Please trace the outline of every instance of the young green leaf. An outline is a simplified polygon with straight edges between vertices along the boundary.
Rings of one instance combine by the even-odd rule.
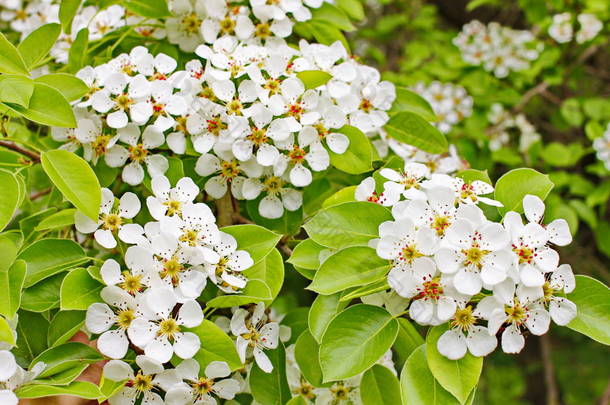
[[[332,75],[328,73],[323,71],[313,70],[309,70],[305,71],[299,71],[296,75],[304,84],[306,89],[314,89],[327,83],[332,77]]]
[[[59,91],[46,84],[38,82],[34,82],[34,90],[27,108],[15,104],[7,105],[10,109],[30,120],[45,125],[63,127],[76,127],[76,122],[73,111],[69,103]]]
[[[294,352],[295,359],[302,374],[309,383],[315,387],[321,387],[328,384],[323,384],[322,370],[319,361],[319,345],[308,330],[305,330],[298,338],[295,345]]]
[[[70,74],[62,73],[53,73],[41,76],[35,79],[35,82],[44,83],[56,89],[70,102],[79,99],[89,91],[88,86],[80,79]]]
[[[401,395],[399,382],[396,376],[387,367],[380,365],[375,365],[365,372],[362,378],[360,386],[360,394],[363,405],[394,404],[401,404]]]
[[[91,277],[87,270],[83,268],[77,268],[70,271],[61,284],[60,296],[61,310],[86,310],[92,304],[96,302],[101,302],[100,293],[104,285]]]
[[[72,22],[80,6],[82,0],[62,0],[60,4],[59,13],[59,18],[63,31],[67,34],[71,34]]]
[[[257,279],[263,281],[269,289],[271,295],[270,299],[263,300],[266,306],[269,306],[279,293],[283,285],[285,272],[284,271],[284,263],[281,255],[277,249],[273,249],[271,253],[267,254],[264,258],[255,265],[243,271],[243,274],[250,279]]]
[[[49,346],[56,346],[65,343],[77,333],[81,328],[85,320],[86,311],[66,311],[62,310],[57,313],[50,322],[48,333],[47,340]]]
[[[156,19],[171,16],[171,14],[169,11],[166,0],[129,0],[124,3],[124,6],[130,11],[141,16]]]
[[[29,73],[22,56],[14,45],[0,32],[0,73],[21,74],[28,75]]]
[[[54,213],[39,222],[35,229],[36,231],[40,231],[61,228],[68,226],[74,225],[74,215],[77,209],[71,208]]]
[[[408,111],[419,115],[428,121],[436,121],[437,117],[429,103],[424,98],[413,92],[403,87],[396,87],[396,98],[389,113],[399,113],[404,111]]]
[[[13,216],[19,205],[19,184],[14,174],[6,170],[0,169],[0,183],[2,186],[2,190],[0,193],[0,232],[8,225],[8,223],[12,220]]]
[[[353,31],[355,28],[344,11],[330,3],[324,2],[320,7],[312,9],[312,21],[329,24],[338,29],[344,31]]]
[[[95,174],[87,162],[75,154],[65,150],[58,150],[45,151],[41,157],[42,165],[46,173],[55,185],[72,204],[92,220],[97,221],[101,200],[101,190],[99,183]]]
[[[27,108],[28,106],[34,90],[34,82],[29,77],[22,75],[4,74],[0,76],[0,102],[14,104]]]
[[[55,375],[80,365],[86,365],[101,361],[105,358],[93,348],[85,344],[77,342],[70,342],[50,348],[32,360],[30,367],[39,362],[47,364],[45,370],[39,375],[38,380]]]
[[[236,239],[239,249],[247,251],[251,256],[255,264],[257,263],[267,256],[274,248],[282,236],[266,229],[261,226],[249,224],[244,225],[236,225],[224,227],[220,230],[231,235]]]
[[[435,378],[442,387],[453,395],[462,404],[466,402],[471,393],[478,383],[481,374],[483,363],[483,357],[476,357],[469,353],[460,360],[449,360],[437,351],[437,341],[448,328],[446,324],[433,327],[430,329],[426,338],[426,357],[429,369]]]
[[[337,154],[331,151],[329,153],[332,165],[340,170],[350,174],[360,174],[372,170],[372,151],[373,147],[368,137],[361,131],[353,126],[345,125],[337,131],[347,136],[349,140],[349,145],[346,151],[341,154]]]
[[[283,345],[280,343],[277,349],[271,350],[266,350],[265,353],[269,358],[274,369],[269,373],[262,371],[255,362],[250,373],[249,381],[252,395],[257,402],[263,405],[284,405],[291,397],[291,392],[287,381],[285,351]]]
[[[66,273],[60,273],[46,278],[27,288],[23,291],[21,301],[21,308],[33,312],[45,312],[59,307],[60,301],[60,289],[62,282],[66,275]]]
[[[198,362],[203,371],[211,361],[222,361],[227,363],[232,371],[242,367],[240,360],[233,341],[221,328],[211,321],[203,320],[201,325],[187,330],[194,333],[200,338],[201,342],[205,342],[194,357]]]
[[[207,307],[218,308],[226,308],[271,300],[272,296],[271,291],[264,281],[256,279],[250,279],[245,287],[239,294],[229,295],[222,295],[214,298],[207,302]]]
[[[57,40],[61,31],[61,26],[56,23],[49,23],[41,26],[29,34],[18,46],[18,50],[22,56],[26,66],[30,70],[34,69],[47,55]]]
[[[22,260],[17,260],[8,268],[4,268],[0,267],[0,290],[5,292],[0,298],[0,314],[8,319],[12,319],[15,315],[20,307],[21,301],[21,295],[26,273],[26,263]],[[0,249],[5,254],[9,253],[4,250]],[[0,241],[0,247],[2,247],[2,243]]]
[[[290,257],[287,262],[304,269],[317,270],[320,265],[320,253],[327,248],[318,244],[311,239],[305,239],[295,246]]]
[[[16,392],[19,398],[38,398],[59,395],[68,395],[68,396],[94,400],[103,397],[103,395],[98,386],[90,382],[84,381],[74,381],[67,385],[62,386],[43,384],[33,384],[20,387]]]
[[[402,111],[392,116],[385,126],[385,128],[389,136],[397,140],[417,147],[426,152],[437,154],[446,152],[448,148],[448,143],[446,137],[436,128],[419,115],[409,111]]]
[[[497,181],[495,189],[495,198],[505,206],[498,208],[502,215],[509,211],[523,212],[522,202],[525,195],[529,194],[537,196],[544,200],[554,186],[547,175],[542,174],[531,168],[520,168],[509,171],[505,174]]]
[[[76,38],[72,44],[69,51],[68,68],[69,73],[76,73],[86,64],[88,43],[89,31],[87,28],[82,28],[77,34]]]
[[[398,322],[385,309],[375,306],[363,304],[358,304],[343,311],[333,318],[323,335],[320,350],[320,362],[325,382],[347,379],[367,370],[381,358],[393,344],[398,332]]]
[[[341,294],[337,293],[338,294],[326,295],[318,295],[315,299],[309,310],[308,317],[308,328],[315,340],[319,343],[322,341],[322,337],[328,325],[335,315],[344,309],[348,303],[340,301]]]
[[[363,246],[355,246],[342,249],[327,258],[321,265],[319,269],[316,273],[313,281],[307,288],[321,294],[327,295],[342,291],[350,287],[354,287],[369,284],[379,280],[385,277],[391,266],[388,261],[380,258],[376,253],[375,249]]]
[[[594,278],[583,275],[576,275],[576,287],[574,291],[566,296],[567,298],[577,305],[577,317],[566,326],[606,345],[610,345],[610,288]]]

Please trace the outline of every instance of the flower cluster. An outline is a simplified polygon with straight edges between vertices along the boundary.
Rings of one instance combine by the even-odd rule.
[[[489,122],[492,126],[489,132],[490,137],[489,144],[489,148],[493,151],[509,145],[512,137],[515,136],[518,138],[519,151],[523,152],[527,151],[533,144],[539,141],[541,137],[534,126],[529,121],[524,114],[520,113],[514,116],[510,112],[506,111],[501,103],[494,103],[491,107],[487,115]]]
[[[549,26],[548,31],[549,35],[558,43],[565,43],[573,41],[574,35],[573,18],[571,13],[565,12],[566,13],[557,14],[553,16],[551,25]],[[579,24],[580,28],[576,34],[575,38],[577,43],[581,44],[589,41],[596,37],[598,33],[602,30],[603,24],[594,14],[582,13],[577,16],[577,20]]]
[[[542,48],[542,44],[536,42],[533,34],[529,31],[512,29],[493,22],[486,25],[474,19],[463,26],[462,30],[452,42],[460,49],[464,61],[473,65],[479,65],[499,78],[504,78],[512,71],[519,71],[528,68],[530,62],[537,59]]]
[[[95,164],[102,158],[109,167],[122,167],[122,181],[133,186],[143,183],[146,170],[151,178],[164,174],[170,166],[162,151],[199,156],[195,168],[196,173],[207,178],[204,189],[212,198],[221,198],[229,188],[236,199],[254,200],[260,197],[259,213],[266,218],[280,218],[285,210],[295,211],[302,205],[301,188],[312,183],[312,171],[319,172],[329,168],[331,155],[344,153],[349,148],[349,138],[340,131],[343,126],[351,125],[368,134],[376,134],[388,119],[387,112],[395,97],[394,85],[380,80],[379,71],[351,60],[341,42],[328,46],[301,41],[298,50],[283,44],[271,46],[249,45],[230,37],[222,37],[211,47],[200,45],[196,53],[205,60],[196,59],[186,63],[185,70],[176,70],[178,62],[163,53],[153,56],[143,47],[137,47],[101,66],[84,68],[77,74],[90,88],[90,92],[75,104],[77,127],[73,129],[53,128],[52,135],[55,140],[66,143],[61,147],[75,151],[82,148],[83,157]],[[332,76],[327,83],[309,90],[299,76],[299,72],[315,71]]]
[[[512,211],[506,213],[502,224],[487,219],[478,205],[502,206],[499,202],[484,196],[493,193],[493,187],[484,181],[466,182],[460,178],[441,174],[431,174],[426,166],[409,161],[401,172],[386,167],[378,172],[384,180],[383,192],[366,195],[368,180],[375,187],[373,178],[369,178],[358,187],[355,197],[391,207],[394,220],[382,223],[379,228],[380,238],[370,241],[379,257],[391,261],[392,268],[388,276],[389,286],[400,296],[410,299],[409,316],[421,325],[438,325],[449,321],[451,326],[438,342],[439,352],[451,359],[462,358],[468,350],[475,356],[485,356],[497,347],[496,335],[502,327],[502,349],[509,353],[519,352],[524,346],[523,332],[527,329],[533,334],[540,335],[548,331],[550,320],[565,326],[576,314],[576,306],[562,295],[573,290],[575,282],[570,265],[559,265],[559,256],[553,246],[566,246],[572,239],[567,222],[560,218],[546,225],[542,222],[545,206],[540,198],[528,194],[522,202],[527,222],[523,223],[521,215]]]
[[[608,124],[602,136],[597,138],[593,142],[593,148],[595,149],[597,158],[602,161],[607,170],[610,170],[610,124]]]
[[[46,368],[46,364],[40,362],[33,365],[30,370],[25,370],[18,365],[12,352],[4,349],[0,349],[0,402],[4,405],[17,405],[20,401],[13,391],[21,386],[35,379]]]
[[[442,83],[434,81],[428,85],[422,82],[417,83],[413,89],[416,93],[423,97],[431,106],[437,118],[435,125],[441,132],[448,133],[452,127],[472,114],[473,100],[462,86],[456,85],[449,83]]]

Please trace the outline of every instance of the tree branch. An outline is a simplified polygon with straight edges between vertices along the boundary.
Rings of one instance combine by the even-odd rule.
[[[15,151],[29,158],[29,160],[35,163],[41,162],[40,161],[40,155],[37,153],[21,147],[14,143],[13,142],[5,141],[0,140],[0,146],[4,147],[11,150]]]
[[[544,375],[546,390],[546,405],[560,405],[559,391],[556,383],[554,365],[551,356],[551,345],[549,335],[545,333],[540,339],[541,353],[544,371]]]
[[[216,213],[217,223],[219,227],[227,226],[233,224],[234,207],[230,187],[222,198],[215,200],[216,209]]]

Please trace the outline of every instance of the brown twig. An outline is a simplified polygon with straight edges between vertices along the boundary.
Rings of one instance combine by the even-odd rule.
[[[31,194],[29,197],[30,201],[33,201],[50,193],[52,189],[50,186],[49,188],[47,188]]]
[[[546,405],[559,405],[560,403],[559,392],[555,377],[554,365],[551,356],[551,345],[549,335],[547,334],[540,337],[541,354],[543,365],[546,390]]]
[[[12,142],[0,140],[0,146],[4,147],[11,150],[15,151],[27,157],[33,162],[35,163],[40,162],[40,155],[37,153],[24,148]]]
[[[254,222],[249,219],[238,213],[235,213],[233,216],[233,221],[234,223],[243,224],[254,224]]]
[[[231,191],[228,189],[224,196],[219,199],[215,200],[217,222],[219,227],[228,226],[233,224],[234,207],[233,204]]]

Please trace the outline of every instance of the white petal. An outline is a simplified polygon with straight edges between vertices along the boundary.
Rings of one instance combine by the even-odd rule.
[[[531,222],[537,223],[541,220],[545,210],[545,206],[543,201],[537,196],[528,194],[524,197],[523,202],[523,206],[525,215],[527,219]]]
[[[128,364],[123,361],[119,360],[111,360],[104,365],[103,373],[104,377],[112,381],[123,381],[128,379],[133,378],[134,374],[132,368]]]
[[[176,335],[175,340],[174,348],[175,354],[179,357],[184,359],[191,358],[197,353],[201,345],[199,337],[193,333],[187,332],[182,334]]]
[[[208,364],[205,370],[205,376],[213,379],[225,377],[230,376],[231,370],[226,362],[218,361],[213,361]]]
[[[94,234],[95,240],[102,246],[107,249],[112,249],[116,247],[117,243],[111,231],[109,230],[97,229]]]
[[[105,332],[97,339],[97,348],[104,355],[113,359],[121,359],[126,355],[129,343],[125,332],[117,329]]]
[[[557,325],[564,326],[571,322],[575,318],[577,314],[577,308],[575,304],[571,301],[565,298],[561,297],[554,297],[551,301],[549,305],[549,309],[550,315],[552,319]]]
[[[490,335],[486,327],[479,326],[473,326],[469,332],[466,341],[469,350],[473,355],[478,357],[485,356],[489,354],[494,351],[497,346],[497,339],[495,335]]]
[[[514,325],[510,325],[510,326],[506,328],[502,334],[502,350],[506,353],[518,353],[524,348],[525,340],[521,333]]]
[[[273,369],[273,366],[267,355],[259,348],[255,347],[253,351],[254,356],[257,364],[260,369],[266,373],[270,373]]]
[[[463,358],[467,351],[466,337],[459,331],[454,329],[450,329],[443,333],[437,342],[437,348],[440,353],[444,356],[451,360],[457,360]]]

